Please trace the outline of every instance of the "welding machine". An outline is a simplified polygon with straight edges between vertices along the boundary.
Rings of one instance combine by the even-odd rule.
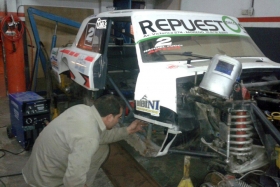
[[[27,150],[33,145],[40,132],[42,131],[46,124],[46,121],[50,121],[50,101],[35,93],[35,92],[28,91],[24,92],[9,94],[10,120],[11,118],[11,133],[15,136],[17,140],[24,149]]]

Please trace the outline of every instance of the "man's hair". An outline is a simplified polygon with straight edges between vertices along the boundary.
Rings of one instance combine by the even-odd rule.
[[[124,107],[123,102],[119,97],[112,95],[106,95],[99,97],[94,103],[95,108],[96,108],[99,113],[101,117],[104,117],[110,114],[113,114],[114,116],[120,113],[120,108]]]

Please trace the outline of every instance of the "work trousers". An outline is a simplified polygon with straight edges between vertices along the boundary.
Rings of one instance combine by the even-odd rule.
[[[93,182],[98,171],[104,161],[105,161],[109,154],[109,145],[107,144],[101,144],[98,149],[94,155],[93,156],[91,162],[90,168],[88,172],[87,173],[87,181],[86,183],[88,187],[93,187]]]

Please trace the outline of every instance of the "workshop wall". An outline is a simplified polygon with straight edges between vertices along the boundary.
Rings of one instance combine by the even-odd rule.
[[[154,6],[155,9],[160,9],[175,10],[180,10],[181,2],[181,0],[156,0]]]
[[[32,30],[31,29],[28,17],[27,10],[30,7],[34,8],[56,15],[71,19],[78,22],[82,22],[82,20],[88,16],[93,14],[97,14],[101,12],[108,11],[108,7],[112,7],[114,0],[101,0],[103,1],[95,0],[83,0],[79,1],[75,0],[62,1],[52,0],[48,1],[42,0],[24,0],[18,1],[4,0],[0,0],[0,19],[7,15],[11,15],[12,14],[18,16],[25,23],[26,27],[27,52],[28,56],[28,60],[25,62],[29,63],[29,69],[24,70],[29,72],[31,77],[32,70],[34,67],[34,61],[36,50],[36,48]],[[35,15],[35,19],[37,26],[38,32],[40,36],[41,41],[44,45],[47,52],[50,52],[50,47],[52,38],[55,28],[55,22],[40,17]],[[78,30],[69,26],[58,24],[57,33],[57,46],[62,46],[73,42],[74,39]],[[0,96],[6,95],[5,78],[3,62],[1,64],[0,69],[0,84],[0,89],[4,90],[2,94],[0,91]],[[37,78],[42,78],[45,76],[43,72],[42,66],[40,60],[37,67],[38,71]],[[145,8],[149,9],[153,9],[156,0],[147,1],[139,0],[145,2]],[[163,9],[173,9],[172,5],[170,0],[167,0],[167,3],[161,4],[158,6]],[[25,79],[29,80],[29,76]],[[179,2],[181,0],[175,0]]]
[[[24,6],[25,18],[25,23],[27,28],[31,35],[32,40],[32,44],[35,45],[33,35],[28,17],[27,11],[28,7],[30,7],[44,11],[49,13],[67,18],[81,23],[85,18],[91,15],[100,13],[109,10],[105,7],[113,7],[113,0],[108,0],[106,1],[101,1],[99,5],[88,9],[83,8],[85,7],[79,8],[55,7],[50,5],[46,6],[47,5],[41,6]],[[55,28],[55,22],[42,18],[35,16],[35,19],[40,37],[41,40],[45,47],[48,52],[50,51],[51,42],[52,38]],[[61,46],[69,44],[73,42],[78,30],[69,26],[58,24],[57,31],[57,46]],[[36,48],[32,48],[28,47],[29,61],[31,64],[30,71],[32,71],[33,62],[34,60],[34,56],[36,52]],[[38,67],[38,78],[44,77],[43,70],[41,64]],[[154,1],[153,0],[146,3],[146,9],[153,9],[154,5]],[[31,39],[27,38],[28,44],[30,44],[30,40]],[[80,4],[83,4],[82,0]]]
[[[279,9],[280,5],[280,1],[272,0],[261,1],[247,0],[227,0],[229,1],[219,0],[212,1],[206,0],[181,0],[181,10],[202,12],[209,13],[223,14],[231,16],[237,17],[242,25],[258,46],[265,56],[276,62],[280,63],[280,55],[279,57],[280,44],[279,40],[280,36],[280,13]]]

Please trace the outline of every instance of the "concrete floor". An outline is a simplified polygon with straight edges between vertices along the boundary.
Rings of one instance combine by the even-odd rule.
[[[0,151],[0,158],[3,154],[3,156],[0,160],[0,187],[4,186],[11,187],[24,187],[29,186],[25,184],[23,177],[20,174],[22,168],[26,162],[31,152],[29,151],[25,151],[17,141],[15,138],[10,139],[7,137],[6,126],[10,124],[10,120],[9,105],[8,97],[0,97],[0,149],[4,149],[14,153],[21,153],[17,155],[11,154],[7,152]],[[119,142],[147,171],[161,186],[166,187],[173,187],[177,186],[182,178],[183,174],[183,163],[184,157],[183,155],[169,154],[161,157],[151,158],[143,157],[125,142]],[[202,161],[198,159],[192,159],[190,172],[193,182],[196,187],[202,179],[198,177],[205,168],[199,164]],[[96,177],[95,181],[94,186],[113,187],[113,186],[109,179],[103,171],[104,170],[100,169]],[[8,175],[13,175],[17,174],[16,176],[2,177]]]
[[[26,152],[15,139],[10,139],[7,137],[6,126],[10,124],[10,117],[8,101],[8,97],[1,97],[0,100],[0,148],[3,149],[7,150],[14,153],[21,153],[17,155],[14,155],[7,152],[0,151],[0,176],[10,175],[15,174],[19,174],[21,173],[21,169],[24,165],[28,158],[30,154],[30,152]],[[5,186],[16,187],[20,186],[25,187],[29,185],[26,185],[22,177],[22,175],[18,175],[18,176],[0,178],[0,179],[3,183],[0,182],[0,187]]]

